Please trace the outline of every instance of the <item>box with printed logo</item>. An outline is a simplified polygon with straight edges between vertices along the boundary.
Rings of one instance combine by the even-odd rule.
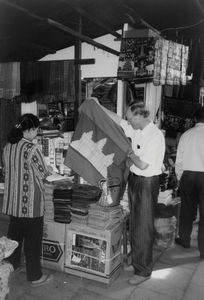
[[[46,221],[45,221],[44,225],[42,250],[41,263],[43,267],[60,271],[64,271],[65,255],[65,235],[66,225],[64,224],[54,222]]]
[[[87,277],[87,273],[96,275],[95,279],[102,277],[109,277],[113,273],[115,269],[119,269],[121,264],[121,246],[122,228],[122,224],[118,224],[109,230],[96,229],[85,225],[75,224],[73,225],[72,223],[67,225],[66,234],[65,261],[65,272],[71,273],[71,269],[77,271],[83,271],[80,276]]]

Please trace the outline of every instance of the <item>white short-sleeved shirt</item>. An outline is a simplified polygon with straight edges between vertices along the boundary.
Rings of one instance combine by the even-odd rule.
[[[178,144],[176,160],[175,167],[175,171],[178,179],[181,180],[180,179],[182,175],[183,171],[187,170],[189,171],[204,172],[204,123],[197,123],[194,127],[186,131],[181,137]]]
[[[130,171],[136,174],[136,175],[140,175],[145,177],[149,177],[161,174],[162,173],[162,169],[165,151],[165,141],[164,136],[160,129],[156,125],[151,122],[142,130],[135,130],[126,120],[122,120],[120,124],[124,131],[126,136],[132,139],[132,148],[135,153],[143,161],[150,165],[144,170],[140,169],[133,164],[130,168]]]

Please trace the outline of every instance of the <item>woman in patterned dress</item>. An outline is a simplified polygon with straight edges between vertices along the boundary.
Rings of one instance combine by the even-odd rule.
[[[20,267],[21,251],[23,243],[26,263],[26,268],[27,280],[31,282],[31,286],[38,286],[50,281],[51,277],[42,273],[40,259],[42,248],[43,222],[44,206],[44,187],[43,180],[49,175],[49,171],[51,171],[44,161],[43,155],[38,145],[32,142],[37,134],[40,123],[38,117],[32,114],[24,114],[20,119],[18,124],[13,127],[7,137],[7,143],[4,148],[3,155],[3,161],[5,176],[5,186],[2,212],[10,216],[8,232],[8,238],[18,241],[19,245],[12,255],[7,260],[13,265],[14,271]]]

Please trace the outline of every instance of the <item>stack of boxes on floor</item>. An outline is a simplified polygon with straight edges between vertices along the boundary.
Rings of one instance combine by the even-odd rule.
[[[115,277],[119,275],[121,263],[121,250],[122,222],[123,214],[122,209],[119,205],[111,207],[103,208],[97,204],[101,194],[100,189],[86,184],[75,184],[67,181],[57,182],[51,184],[46,184],[47,193],[45,193],[47,199],[52,199],[54,209],[52,210],[49,201],[45,201],[45,211],[53,213],[51,214],[45,214],[45,219],[42,258],[42,266],[58,270],[99,281],[110,283]],[[53,218],[51,221],[51,215]]]
[[[166,155],[164,160],[165,170],[160,176],[160,190],[158,198],[158,202],[156,206],[155,215],[155,244],[160,247],[166,248],[170,247],[174,245],[175,238],[178,221],[180,204],[180,199],[177,195],[177,182],[175,172],[175,155]]]

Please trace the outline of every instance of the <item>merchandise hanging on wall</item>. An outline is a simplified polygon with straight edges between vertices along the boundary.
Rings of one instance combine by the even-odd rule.
[[[10,62],[6,63],[0,63],[0,98],[9,99],[11,99],[16,96],[20,95],[20,62]]]
[[[118,72],[118,79],[124,79],[137,80],[147,81],[153,77],[154,65],[154,58],[155,38],[126,38],[122,39],[120,53],[119,57]]]
[[[186,85],[186,73],[188,61],[189,47],[178,43],[166,40],[163,38],[147,37],[149,38],[126,38],[122,39],[118,68],[118,79],[128,79],[137,82],[145,82],[152,81],[156,85],[162,85],[166,84],[173,85]]]
[[[56,101],[73,101],[75,96],[74,87],[74,65],[73,61],[61,60],[63,61],[53,61],[21,62],[20,65],[20,74],[21,94],[21,98],[26,100],[23,102],[30,102],[36,100],[41,103],[44,102],[46,103]]]

